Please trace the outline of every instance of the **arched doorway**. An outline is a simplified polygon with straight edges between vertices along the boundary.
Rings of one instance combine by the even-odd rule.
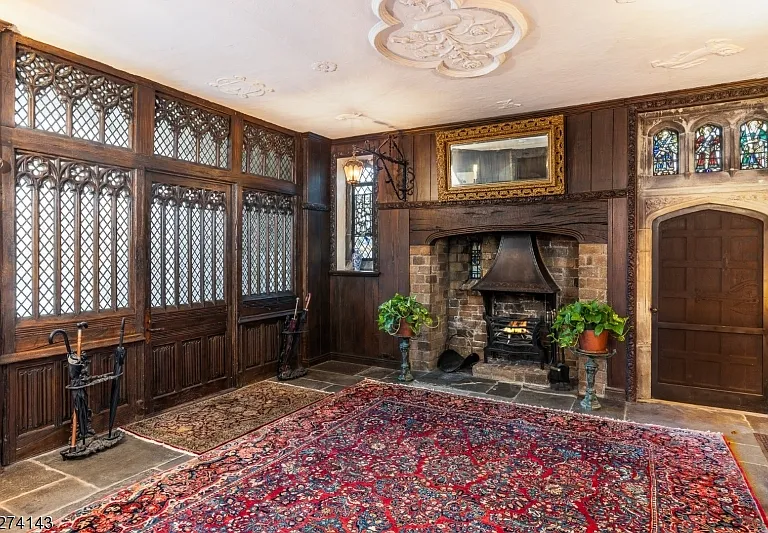
[[[765,222],[746,211],[718,209],[709,205],[680,211],[658,219],[654,225],[652,394],[655,398],[717,406],[768,410],[768,351],[766,347],[765,268]]]

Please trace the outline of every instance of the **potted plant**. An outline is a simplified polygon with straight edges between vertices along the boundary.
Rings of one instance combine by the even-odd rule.
[[[589,301],[578,301],[560,308],[552,325],[550,336],[561,348],[574,347],[578,345],[580,349],[587,352],[600,353],[606,353],[609,333],[621,341],[625,340],[627,318],[619,316],[610,305],[594,300]]]
[[[390,299],[381,304],[378,309],[378,328],[393,336],[410,338],[419,334],[423,326],[432,327],[433,321],[427,308],[412,296],[404,296],[397,293]]]

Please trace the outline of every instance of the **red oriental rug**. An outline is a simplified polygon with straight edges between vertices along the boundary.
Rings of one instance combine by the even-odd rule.
[[[118,532],[317,533],[356,532],[438,533],[573,532],[585,533],[712,532],[768,533],[766,522],[722,436],[642,425],[367,381],[292,414],[175,469],[127,489],[65,518],[52,531]]]

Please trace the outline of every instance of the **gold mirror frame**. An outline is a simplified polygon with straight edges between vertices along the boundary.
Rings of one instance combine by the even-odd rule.
[[[438,201],[454,201],[559,195],[565,194],[565,176],[564,119],[563,115],[546,117],[442,131],[436,134],[436,150],[438,174]],[[548,134],[548,178],[543,180],[522,180],[518,182],[509,182],[453,187],[450,182],[451,168],[451,149],[452,145],[527,137]]]

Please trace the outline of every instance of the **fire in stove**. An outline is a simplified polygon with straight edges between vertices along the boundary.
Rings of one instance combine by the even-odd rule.
[[[551,351],[547,336],[549,332],[549,321],[540,317],[528,317],[520,315],[508,316],[496,316],[486,315],[489,336],[489,340],[485,350],[485,361],[499,360],[508,361],[525,360],[541,362],[542,368],[551,361]]]

